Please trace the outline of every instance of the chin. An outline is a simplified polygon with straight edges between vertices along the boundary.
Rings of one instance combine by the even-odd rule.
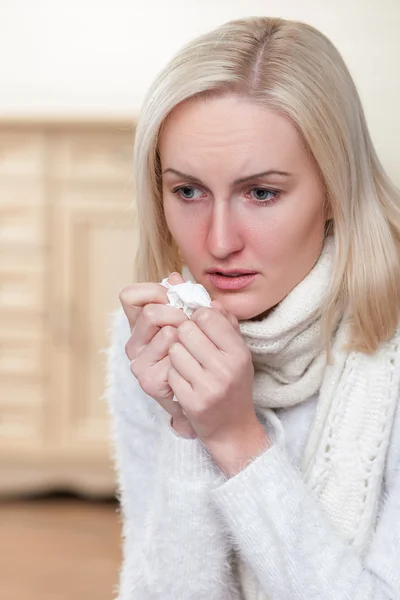
[[[238,321],[255,320],[260,320],[264,318],[273,310],[274,306],[266,306],[256,302],[252,302],[248,300],[230,295],[231,296],[217,295],[214,299],[218,300],[223,304],[224,308],[236,317]]]

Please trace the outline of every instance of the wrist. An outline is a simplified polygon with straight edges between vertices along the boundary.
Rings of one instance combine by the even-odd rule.
[[[236,435],[232,434],[229,440],[207,444],[207,448],[213,457],[214,461],[221,471],[228,477],[232,477],[237,474],[247,466],[271,446],[269,439],[258,419],[246,428]]]

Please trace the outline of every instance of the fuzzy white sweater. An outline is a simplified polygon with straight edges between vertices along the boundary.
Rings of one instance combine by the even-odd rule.
[[[112,417],[114,446],[123,524],[123,559],[118,592],[118,600],[233,600],[242,598],[234,561],[237,555],[252,569],[264,593],[272,600],[400,600],[400,409],[397,410],[384,473],[379,512],[371,544],[362,561],[333,526],[303,482],[299,469],[299,464],[316,408],[318,395],[291,408],[274,410],[284,430],[283,444],[272,421],[259,417],[272,443],[271,447],[233,478],[227,480],[215,466],[211,457],[199,441],[179,437],[169,425],[169,416],[155,401],[144,393],[131,373],[124,348],[130,333],[125,315],[120,311],[115,321],[112,344],[108,357],[108,388],[106,396]]]

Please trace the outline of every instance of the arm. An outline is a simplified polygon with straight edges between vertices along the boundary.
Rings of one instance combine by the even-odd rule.
[[[114,449],[123,522],[123,563],[120,581],[119,600],[174,600],[199,599],[232,600],[237,597],[229,560],[230,547],[214,507],[209,498],[209,492],[224,480],[205,448],[198,439],[185,439],[176,434],[170,426],[168,414],[151,398],[144,393],[130,371],[129,362],[124,352],[125,343],[129,336],[129,329],[125,317],[121,312],[115,325],[108,363],[109,374],[107,395],[113,424]]]
[[[379,521],[367,556],[362,560],[340,536],[333,527],[305,485],[298,470],[290,463],[283,449],[273,446],[257,458],[243,471],[212,491],[212,497],[233,535],[240,553],[258,579],[264,591],[271,600],[321,600],[400,600],[400,470],[400,421],[395,428],[397,439],[392,440],[390,464],[386,471],[386,486],[385,501],[381,508]]]

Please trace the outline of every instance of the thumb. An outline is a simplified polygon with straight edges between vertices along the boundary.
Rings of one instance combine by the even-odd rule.
[[[185,282],[185,281],[182,276],[178,273],[176,272],[174,272],[170,274],[168,278],[168,283],[171,285],[177,285]]]
[[[211,307],[218,311],[219,312],[228,319],[232,326],[240,333],[240,330],[239,323],[236,317],[231,313],[224,308],[221,302],[217,300],[213,300],[211,303]]]

